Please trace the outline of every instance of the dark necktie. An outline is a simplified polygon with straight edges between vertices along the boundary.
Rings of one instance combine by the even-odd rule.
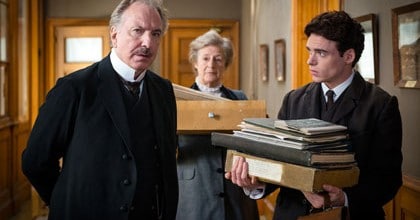
[[[334,103],[334,98],[333,100],[334,95],[334,91],[333,90],[329,90],[326,92],[327,98],[327,110],[331,109],[331,107],[332,107]]]
[[[139,96],[140,88],[141,81],[137,82],[133,82],[127,81],[121,78],[121,82],[122,81],[124,85],[133,96],[137,97]]]

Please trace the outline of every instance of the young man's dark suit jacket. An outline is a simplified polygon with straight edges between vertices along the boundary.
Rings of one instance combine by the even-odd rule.
[[[131,150],[129,124],[124,103],[122,97],[122,86],[111,64],[109,55],[101,61],[58,80],[56,85],[47,96],[46,103],[42,106],[22,158],[22,169],[41,197],[49,205],[50,219],[66,220],[83,219],[104,219],[115,220],[128,218],[127,211],[135,193],[136,181],[146,181],[137,178],[136,166]],[[176,103],[172,83],[147,70],[144,80],[144,88],[148,91],[157,145],[159,149],[160,164],[162,171],[164,191],[163,219],[175,219],[178,196],[176,161]],[[63,168],[60,173],[58,161],[63,156]]]
[[[357,72],[351,84],[343,95],[331,122],[348,126],[352,146],[351,150],[355,152],[357,162],[360,169],[359,184],[353,187],[344,189],[348,197],[350,215],[352,219],[384,219],[384,213],[381,207],[394,197],[402,183],[402,175],[401,171],[402,157],[401,149],[402,139],[402,127],[397,98],[390,95],[380,88],[365,81]],[[320,83],[312,83],[293,91],[286,95],[278,115],[278,119],[295,119],[312,117],[320,118],[322,109],[321,94],[322,90]],[[281,187],[277,201],[274,219],[295,219],[299,215],[303,215],[309,205],[301,192],[287,188]],[[270,185],[267,189],[267,193],[271,192],[276,186]]]

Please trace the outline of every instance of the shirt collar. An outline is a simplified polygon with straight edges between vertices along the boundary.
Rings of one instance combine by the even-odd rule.
[[[112,48],[110,55],[110,60],[113,67],[116,72],[125,80],[131,82],[138,82],[142,80],[144,78],[146,70],[143,71],[137,79],[134,79],[135,71],[135,70],[122,61],[117,55],[114,48]]]
[[[352,73],[343,83],[342,83],[335,87],[336,88],[330,89],[334,91],[334,101],[336,101],[340,96],[350,85],[353,79],[355,74],[354,69]],[[324,84],[326,83],[321,83],[321,85],[323,92],[324,96],[326,96],[326,92],[329,90],[331,90]]]
[[[212,94],[217,96],[221,96],[222,93],[220,89],[222,86],[221,84],[215,87],[209,87],[203,84],[202,85],[196,76],[195,81],[195,82],[200,91],[204,92],[205,93]]]

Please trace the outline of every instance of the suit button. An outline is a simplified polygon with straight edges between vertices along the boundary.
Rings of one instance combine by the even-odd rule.
[[[127,154],[123,154],[122,157],[123,160],[128,160],[128,155]]]
[[[129,211],[128,210],[128,207],[125,203],[124,205],[120,206],[120,211],[125,212]]]
[[[221,192],[217,195],[222,198],[225,196],[225,193],[223,192]]]
[[[222,168],[218,168],[217,171],[217,173],[223,173],[223,169]]]
[[[124,179],[122,183],[125,185],[130,185],[131,184],[130,180],[126,179],[125,180]]]
[[[134,206],[130,206],[130,211],[133,211],[135,209]]]
[[[154,150],[158,150],[158,146],[156,145],[154,145]]]
[[[303,199],[302,202],[303,205],[307,204],[307,200],[305,199]]]

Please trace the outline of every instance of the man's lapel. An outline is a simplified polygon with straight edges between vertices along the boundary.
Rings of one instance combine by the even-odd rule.
[[[354,110],[358,104],[361,95],[365,88],[365,80],[361,77],[359,73],[356,72],[352,82],[345,92],[344,92],[341,103],[337,106],[337,109],[332,119],[332,123],[336,123],[341,120],[349,114]]]
[[[102,100],[104,104],[105,108],[108,112],[112,121],[117,129],[125,144],[129,147],[131,146],[130,141],[130,135],[127,116],[125,107],[124,102],[122,98],[122,94],[115,75],[116,73],[113,68],[110,61],[109,56],[99,63],[98,72],[98,77],[100,81],[98,89],[98,93]]]
[[[300,111],[304,111],[304,117],[308,118],[311,117],[320,118],[321,116],[321,104],[320,99],[321,87],[319,83],[314,83],[310,85],[305,93],[303,107]]]

